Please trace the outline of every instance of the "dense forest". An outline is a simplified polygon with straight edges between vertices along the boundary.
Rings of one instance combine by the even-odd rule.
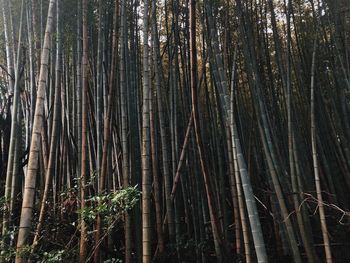
[[[96,263],[165,262],[296,262],[350,262],[350,5],[349,0],[24,0],[0,0],[0,262],[92,262]]]

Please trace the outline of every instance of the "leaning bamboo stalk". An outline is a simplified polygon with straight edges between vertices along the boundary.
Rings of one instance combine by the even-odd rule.
[[[265,245],[259,217],[256,204],[255,199],[247,169],[246,161],[243,155],[240,138],[239,138],[237,126],[233,109],[234,109],[234,92],[233,88],[235,76],[235,67],[233,67],[231,81],[231,101],[230,124],[232,140],[232,151],[236,160],[234,163],[235,165],[235,171],[239,170],[240,179],[237,175],[236,171],[235,175],[237,187],[238,192],[240,188],[238,182],[242,182],[242,188],[244,193],[247,210],[254,244],[257,257],[259,263],[268,262],[268,260]],[[241,217],[243,212],[240,212]],[[242,220],[242,224],[244,223]]]
[[[317,156],[316,135],[315,107],[315,68],[316,60],[317,38],[314,41],[312,57],[311,78],[311,86],[310,84],[311,91],[310,104],[311,110],[310,115],[311,113],[311,135],[312,153],[314,173],[316,190],[318,204],[322,235],[323,237],[326,260],[327,263],[332,263],[333,261],[330,244],[327,227],[323,202],[321,186]]]
[[[293,193],[293,202],[297,219],[298,227],[309,263],[315,262],[311,245],[306,235],[305,230],[302,214],[299,208],[300,204],[298,193],[297,180],[296,176],[295,161],[294,154],[297,155],[297,153],[294,147],[295,134],[293,118],[292,113],[292,85],[291,76],[292,72],[291,57],[292,56],[291,51],[291,31],[290,16],[292,5],[291,0],[289,0],[286,7],[287,13],[287,63],[286,78],[285,82],[286,86],[286,100],[287,110],[288,132],[288,149],[289,165],[291,181],[292,189]],[[273,10],[271,7],[271,13]]]
[[[17,244],[16,263],[24,262],[21,252],[23,248],[28,242],[28,238],[32,221],[32,215],[34,198],[35,192],[36,176],[38,172],[38,166],[40,147],[40,141],[43,124],[43,110],[45,97],[46,79],[48,68],[49,59],[50,41],[49,42],[53,29],[53,23],[55,0],[50,0],[49,4],[46,27],[41,59],[41,65],[38,85],[36,105],[34,119],[33,129],[28,164],[28,172],[26,176],[25,181],[21,214],[18,237]]]
[[[295,262],[301,262],[301,258],[294,231],[287,207],[286,201],[284,197],[280,180],[281,180],[278,175],[280,171],[279,166],[279,161],[276,155],[276,148],[273,142],[273,138],[271,128],[268,120],[266,104],[266,99],[262,91],[263,86],[262,81],[263,79],[258,68],[257,55],[254,45],[253,31],[251,23],[243,9],[241,0],[236,0],[238,14],[241,18],[240,33],[243,38],[245,58],[247,67],[251,76],[251,88],[253,100],[256,105],[255,109],[258,116],[258,127],[262,144],[272,183],[276,193],[279,206],[281,210],[281,214],[284,220],[288,242],[293,258]]]
[[[222,245],[222,238],[220,228],[218,222],[218,218],[216,213],[214,201],[214,197],[210,186],[209,175],[206,162],[205,162],[203,142],[202,140],[201,133],[199,118],[198,106],[197,89],[197,67],[196,30],[196,0],[191,0],[189,7],[189,14],[190,36],[190,81],[192,100],[192,105],[194,124],[195,135],[199,158],[201,168],[204,181],[205,188],[208,201],[208,205],[210,218],[213,234],[215,250],[218,261],[222,261],[223,257],[220,245]]]
[[[60,15],[60,0],[57,0],[56,5],[56,46],[56,63],[55,90],[53,112],[53,125],[51,133],[49,155],[48,166],[46,171],[45,180],[45,184],[43,196],[41,201],[41,205],[38,223],[36,229],[34,238],[32,246],[32,250],[34,252],[40,238],[41,230],[44,222],[44,218],[46,210],[46,205],[49,191],[49,187],[53,176],[55,172],[56,162],[56,154],[58,142],[58,138],[60,121],[60,102],[61,84],[62,66],[61,39],[60,22],[61,24]]]
[[[172,189],[171,194],[171,198],[172,202],[174,200],[177,187],[178,183],[180,180],[181,170],[185,157],[187,147],[190,137],[190,133],[192,128],[193,122],[193,111],[191,111],[190,117],[187,127],[185,137],[180,155],[179,160],[176,171],[175,177],[174,177]]]

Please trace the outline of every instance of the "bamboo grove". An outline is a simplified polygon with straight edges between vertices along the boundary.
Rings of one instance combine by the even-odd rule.
[[[226,0],[76,0],[0,0],[0,195],[1,217],[0,262],[238,262],[349,262],[350,210],[350,11],[348,0]]]

